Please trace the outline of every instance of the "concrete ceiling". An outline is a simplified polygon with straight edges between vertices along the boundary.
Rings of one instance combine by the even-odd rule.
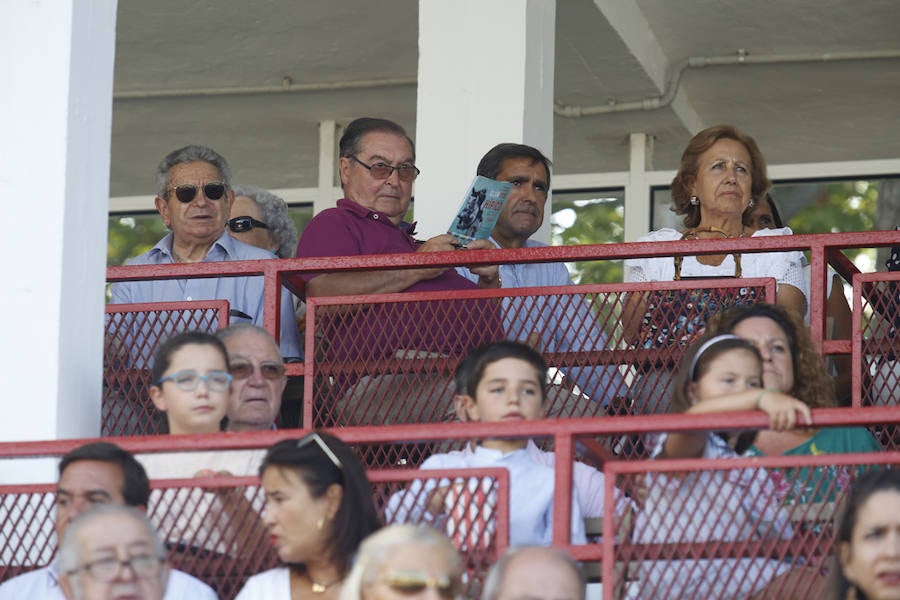
[[[555,119],[554,161],[556,174],[628,170],[628,134],[643,131],[655,137],[654,169],[675,169],[685,143],[697,128],[728,121],[753,134],[771,164],[900,158],[900,5],[894,0],[792,0],[788,2],[754,2],[723,0],[557,0],[555,99],[559,105],[589,107],[662,96],[677,66],[690,57],[727,57],[744,50],[749,57],[876,53],[893,54],[895,58],[690,67],[683,71],[675,101],[663,108]],[[120,0],[118,12],[112,147],[111,195],[120,197],[153,194],[153,168],[167,151],[188,143],[209,144],[229,159],[238,181],[275,189],[317,186],[319,121],[345,122],[362,115],[386,116],[415,131],[418,9],[417,0],[257,0],[251,3],[240,0]],[[304,91],[275,93],[285,80]],[[246,93],[223,93],[238,87]]]

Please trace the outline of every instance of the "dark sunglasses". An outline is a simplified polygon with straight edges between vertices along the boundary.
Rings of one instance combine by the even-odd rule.
[[[220,182],[208,182],[202,186],[198,186],[191,184],[184,184],[170,188],[175,191],[176,198],[183,203],[188,203],[194,200],[198,191],[202,187],[203,193],[206,198],[210,200],[219,200],[224,196],[226,189],[225,183]]]
[[[391,571],[381,579],[386,585],[399,594],[411,596],[419,594],[428,588],[434,588],[440,597],[446,600],[453,600],[459,596],[461,588],[461,583],[458,577],[439,576],[434,578],[425,573],[416,571]]]
[[[235,233],[239,233],[249,231],[254,228],[259,228],[268,229],[267,224],[249,216],[241,216],[230,219],[227,223],[230,230]]]
[[[282,363],[270,362],[260,363],[259,365],[255,365],[249,362],[237,361],[231,361],[229,371],[234,379],[245,379],[251,377],[256,370],[258,369],[262,377],[268,380],[278,380],[285,376],[285,368]]]

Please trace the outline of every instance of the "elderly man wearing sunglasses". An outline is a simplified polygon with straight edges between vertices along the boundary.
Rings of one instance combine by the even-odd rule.
[[[149,251],[128,261],[128,265],[267,259],[274,258],[274,254],[234,239],[225,231],[234,196],[231,186],[231,171],[224,157],[206,146],[190,145],[169,153],[158,166],[156,177],[158,192],[155,203],[164,223],[171,231]],[[112,303],[127,303],[226,299],[230,302],[231,322],[251,322],[262,327],[264,282],[261,276],[130,281],[114,283],[112,287]],[[302,357],[291,297],[286,291],[282,296],[280,350],[283,357]]]

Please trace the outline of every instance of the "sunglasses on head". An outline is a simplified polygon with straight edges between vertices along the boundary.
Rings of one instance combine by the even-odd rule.
[[[335,467],[341,471],[343,470],[343,465],[339,458],[319,435],[320,434],[314,432],[300,439],[296,443],[296,448],[300,449],[314,442],[319,448],[329,459]]]
[[[252,217],[248,216],[241,216],[230,219],[227,223],[230,230],[235,233],[239,233],[249,231],[254,228],[259,228],[268,229],[267,224]]]
[[[410,596],[419,594],[428,588],[434,588],[440,597],[446,600],[453,600],[459,596],[461,584],[458,578],[445,576],[432,577],[424,572],[412,571],[393,571],[386,574],[381,580],[396,593]]]
[[[176,186],[169,191],[174,190],[176,198],[183,203],[188,203],[194,200],[197,194],[198,189],[202,188],[204,196],[210,200],[219,200],[224,196],[226,189],[225,183],[220,182],[209,182],[201,186],[190,184],[185,184]],[[169,192],[167,190],[167,198]]]

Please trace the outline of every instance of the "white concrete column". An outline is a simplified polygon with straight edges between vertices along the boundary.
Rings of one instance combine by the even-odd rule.
[[[319,122],[319,152],[318,175],[318,192],[313,205],[313,214],[317,214],[325,209],[334,207],[338,197],[334,197],[336,162],[337,151],[336,153],[337,141],[336,136],[337,126],[335,120],[325,120]]]
[[[553,94],[554,88],[555,0],[419,0],[419,55],[416,140],[417,144],[417,165],[423,170],[415,186],[415,213],[421,240],[446,231],[475,173],[479,159],[492,147],[501,142],[517,142],[535,146],[551,159],[553,148]],[[550,209],[548,205],[543,228],[534,237],[548,243]]]
[[[0,101],[0,188],[6,230],[0,238],[4,283],[0,288],[0,387],[3,391],[4,418],[0,420],[0,441],[37,440],[99,435],[105,279],[116,0],[3,0],[0,4],[0,23],[4,24],[0,45],[0,81],[4,81]]]
[[[625,187],[624,236],[626,242],[633,242],[651,230],[650,223],[652,212],[650,186],[647,176],[648,167],[652,164],[653,138],[648,136],[644,133],[631,133],[630,138],[630,156],[628,180]]]

